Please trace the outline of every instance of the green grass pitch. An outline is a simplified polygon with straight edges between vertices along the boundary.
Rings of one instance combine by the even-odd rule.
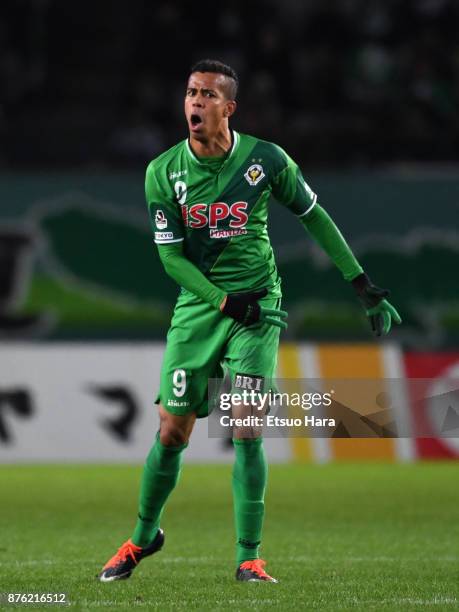
[[[263,549],[268,571],[280,580],[280,584],[238,583],[234,580],[233,543],[234,539],[230,480],[231,466],[185,466],[179,486],[171,497],[162,522],[167,540],[162,552],[142,562],[128,581],[103,584],[94,579],[100,568],[130,534],[134,523],[140,470],[139,466],[0,466],[0,526],[0,592],[44,593],[67,592],[72,610],[134,610],[138,609],[195,610],[451,610],[459,608],[459,463],[405,465],[390,464],[295,465],[271,466]],[[1,609],[41,608],[45,606],[6,606],[3,599]]]

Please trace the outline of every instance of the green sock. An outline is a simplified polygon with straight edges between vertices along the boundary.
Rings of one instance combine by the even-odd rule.
[[[232,483],[237,541],[236,548],[236,561],[238,566],[245,561],[258,558],[264,514],[264,495],[267,478],[267,466],[262,437],[250,439],[233,439],[235,451],[235,459]]]
[[[131,539],[135,545],[143,547],[151,543],[156,534],[159,527],[162,512],[167,499],[177,483],[180,474],[182,455],[182,451],[186,448],[187,444],[175,447],[166,447],[160,441],[158,433],[154,444],[147,457],[142,476],[140,492],[138,519]]]

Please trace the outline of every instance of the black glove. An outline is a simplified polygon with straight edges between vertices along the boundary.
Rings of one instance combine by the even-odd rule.
[[[382,333],[386,334],[390,331],[392,319],[399,325],[401,322],[401,318],[395,307],[385,299],[390,295],[390,291],[378,287],[373,285],[367,274],[363,273],[351,281],[351,282],[370,320],[371,325],[373,332],[380,337]]]
[[[265,322],[283,328],[287,328],[287,324],[284,319],[288,316],[287,312],[281,310],[265,308],[259,305],[257,301],[267,295],[269,291],[265,288],[260,290],[246,293],[236,293],[227,295],[225,304],[222,309],[222,313],[234,319],[246,327],[258,322]]]

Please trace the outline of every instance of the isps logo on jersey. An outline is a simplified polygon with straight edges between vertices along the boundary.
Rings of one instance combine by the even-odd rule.
[[[245,226],[248,220],[248,215],[246,211],[249,203],[240,201],[229,205],[224,202],[220,202],[209,204],[200,203],[191,205],[182,205],[182,215],[184,220],[185,226],[195,229],[200,229],[209,226],[209,236],[212,238],[229,238],[234,236],[246,234],[247,231]]]
[[[155,218],[155,223],[158,229],[163,229],[167,228],[168,223],[163,211],[159,209],[156,211]]]
[[[248,169],[244,175],[249,185],[254,186],[258,184],[265,176],[263,168],[260,164],[252,164]]]

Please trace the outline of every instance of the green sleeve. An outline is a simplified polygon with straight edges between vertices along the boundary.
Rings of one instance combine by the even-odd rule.
[[[167,274],[182,287],[194,294],[218,309],[227,293],[210,282],[202,273],[183,253],[183,244],[180,242],[172,244],[163,244],[158,247],[159,256]]]
[[[355,257],[343,236],[329,215],[320,205],[316,204],[308,213],[299,217],[300,221],[308,232],[323,249],[341,272],[345,280],[351,281],[363,272],[362,268]]]
[[[152,230],[154,235],[154,240],[156,244],[165,244],[181,242],[184,238],[184,231],[183,220],[179,203],[170,192],[168,194],[165,188],[166,182],[156,170],[155,160],[148,165],[145,182],[145,192]]]
[[[288,155],[283,149],[275,145],[275,150],[277,153],[277,158],[278,167],[283,167],[272,180],[272,193],[275,199],[281,204],[297,215],[302,215],[315,205],[317,196],[303,178],[302,174],[298,166]]]

